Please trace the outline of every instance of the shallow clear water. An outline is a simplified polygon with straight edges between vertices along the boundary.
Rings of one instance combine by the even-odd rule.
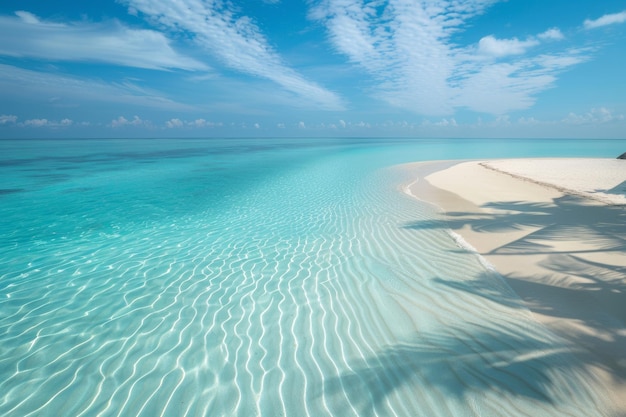
[[[229,140],[134,140],[0,141],[0,415],[7,416],[255,416],[473,416],[582,416],[603,415],[601,392],[565,344],[533,320],[511,289],[475,256],[459,248],[446,230],[408,226],[437,218],[434,209],[403,194],[399,185],[412,180],[410,172],[389,167],[417,160],[541,156],[617,156],[626,149],[626,141],[366,140],[233,139]]]

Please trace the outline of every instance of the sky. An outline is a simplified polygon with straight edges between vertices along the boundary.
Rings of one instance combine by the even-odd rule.
[[[82,2],[64,0],[3,0],[0,4],[0,138],[44,137],[329,137],[503,137],[626,138],[626,4],[625,0],[316,0],[93,0]]]

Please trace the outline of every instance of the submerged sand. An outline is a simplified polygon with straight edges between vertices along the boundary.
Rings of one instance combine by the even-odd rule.
[[[410,165],[418,178],[410,187],[410,194],[439,206],[443,210],[448,227],[461,236],[501,274],[526,304],[536,318],[568,342],[589,371],[600,378],[618,415],[626,414],[626,161],[609,159],[518,159],[512,160],[420,163]]]

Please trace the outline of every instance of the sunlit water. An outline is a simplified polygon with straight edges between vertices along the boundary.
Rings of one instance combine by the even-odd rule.
[[[409,172],[391,166],[417,160],[538,156],[617,156],[626,149],[626,141],[521,141],[468,140],[399,141],[351,140],[262,140],[160,140],[0,141],[0,416],[17,416],[585,416],[604,415],[602,393],[566,345],[534,320],[511,289],[476,256],[460,248],[445,229],[409,227],[438,217],[433,208],[402,193],[401,184],[414,180]]]

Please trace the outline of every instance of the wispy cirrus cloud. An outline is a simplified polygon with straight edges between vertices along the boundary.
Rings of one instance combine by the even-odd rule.
[[[586,19],[584,22],[584,27],[587,29],[593,29],[605,26],[622,23],[626,22],[626,10],[618,13],[608,14],[604,15],[599,18],[595,19]]]
[[[147,89],[129,81],[125,81],[112,83],[99,80],[53,73],[47,73],[19,68],[14,66],[0,64],[0,90],[6,98],[14,97],[27,98],[36,101],[47,102],[52,98],[56,101],[76,102],[117,103],[157,109],[179,110],[183,111],[194,110],[192,106],[177,102],[162,95],[158,92]]]
[[[456,64],[449,38],[465,20],[481,12],[495,0],[478,0],[469,2],[447,1],[411,1],[407,0],[373,1],[347,0],[325,0],[312,8],[311,17],[324,23],[329,33],[330,40],[337,51],[348,56],[350,61],[363,67],[377,79],[378,84],[375,88],[375,95],[395,106],[409,109],[422,114],[449,114],[454,110],[450,99],[451,92],[448,82],[454,71]]]
[[[343,100],[336,94],[305,78],[286,64],[280,56],[273,48],[253,19],[239,14],[235,6],[228,1],[172,0],[119,0],[128,6],[131,13],[141,12],[153,22],[173,32],[186,34],[205,50],[216,56],[223,64],[237,71],[272,81],[288,91],[307,100],[315,107],[331,110],[340,110],[344,108]]]
[[[151,30],[130,29],[117,21],[94,23],[84,21],[61,23],[41,20],[33,14],[26,11],[18,11],[15,16],[0,16],[0,55],[19,57],[37,58],[54,61],[101,62],[117,65],[160,70],[178,69],[187,70],[209,70],[206,64],[178,53],[173,49],[169,40],[161,33]]]
[[[454,43],[451,37],[461,30],[469,19],[482,13],[499,0],[416,0],[367,1],[363,0],[325,0],[311,7],[310,17],[326,25],[330,41],[336,50],[367,71],[374,77],[373,94],[392,105],[427,115],[453,114],[456,108],[462,107],[477,111],[501,114],[513,110],[527,108],[533,104],[535,95],[552,86],[559,72],[586,59],[582,50],[571,50],[551,55],[531,54],[532,49],[543,42],[564,39],[563,35],[558,28],[552,28],[526,39],[500,39],[488,33],[477,44],[461,46]]]
[[[585,61],[584,51],[575,51],[571,50],[561,55],[541,55],[508,62],[495,62],[491,61],[467,64],[471,73],[462,79],[460,87],[455,88],[455,94],[452,98],[456,106],[465,107],[475,111],[493,114],[503,114],[511,111],[528,109],[535,103],[537,94],[551,87],[557,79],[557,74],[569,67]]]

